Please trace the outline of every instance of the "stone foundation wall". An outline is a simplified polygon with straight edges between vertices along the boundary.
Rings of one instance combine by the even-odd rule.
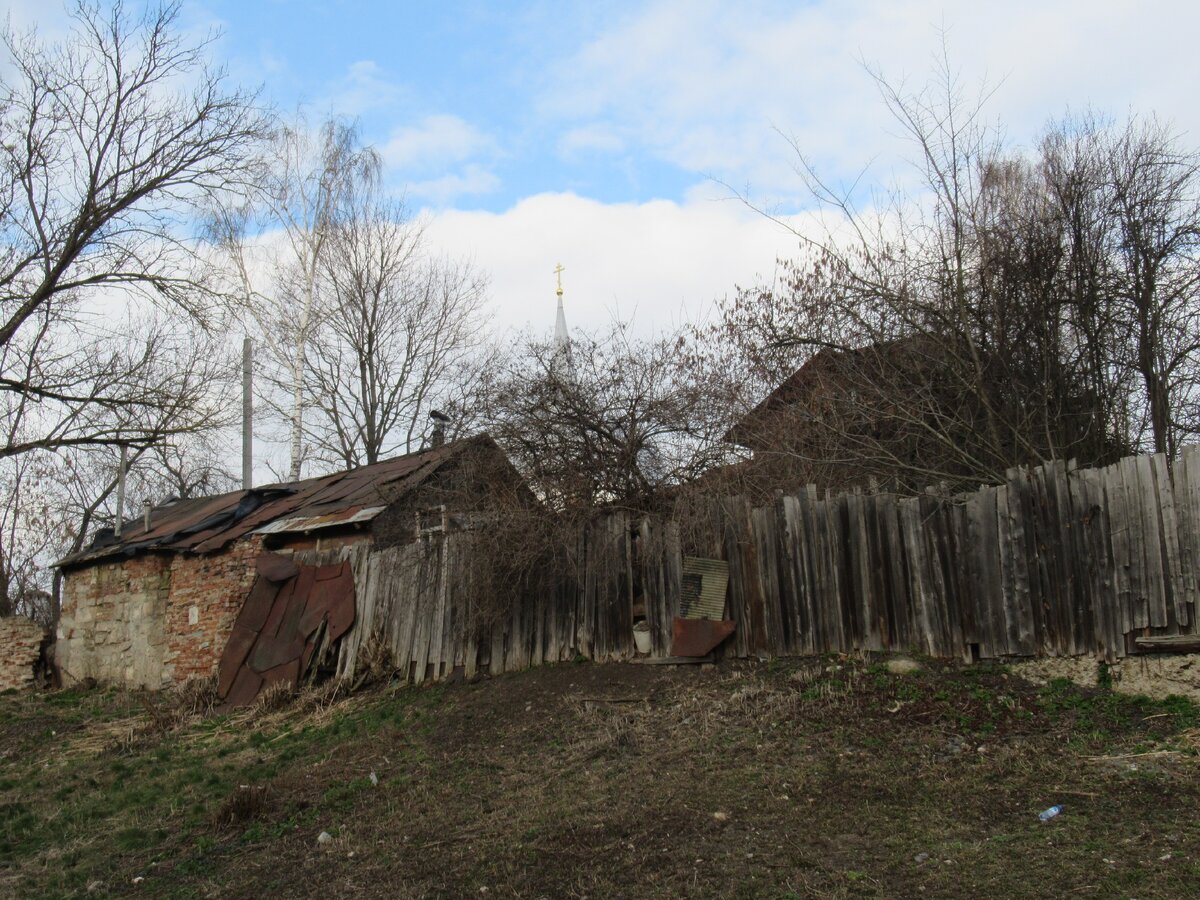
[[[149,554],[68,571],[64,577],[61,613],[56,636],[55,661],[66,687],[88,678],[103,682],[143,688],[159,688],[163,680],[163,656],[166,644],[164,623],[170,584],[170,557]]]
[[[170,574],[171,587],[166,610],[166,648],[162,661],[164,682],[182,682],[191,677],[204,677],[214,674],[234,624],[255,577],[254,562],[262,552],[263,537],[253,535],[236,542],[220,553],[200,556],[178,555],[173,558]]]
[[[44,636],[44,630],[31,619],[21,616],[0,619],[0,692],[28,686],[33,681],[35,667],[40,655],[40,649]]]

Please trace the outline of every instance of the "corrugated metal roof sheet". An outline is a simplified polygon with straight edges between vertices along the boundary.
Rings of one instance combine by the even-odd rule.
[[[726,561],[693,557],[684,557],[683,562],[681,593],[681,618],[719,620],[723,619],[728,579],[728,565]]]
[[[270,485],[210,497],[179,501],[151,509],[151,528],[145,529],[140,519],[124,523],[121,540],[109,539],[59,561],[58,566],[70,566],[119,555],[129,556],[148,551],[214,552],[246,534],[263,530],[284,520],[322,520],[333,516],[325,527],[359,521],[352,517],[375,509],[371,517],[418,485],[441,466],[471,447],[485,447],[497,453],[502,453],[489,436],[482,435],[350,470],[291,483]],[[285,528],[280,524],[270,530],[310,530]]]
[[[320,516],[292,517],[277,520],[254,530],[254,534],[305,532],[351,524],[369,522],[386,509],[386,506],[376,506],[325,514]]]

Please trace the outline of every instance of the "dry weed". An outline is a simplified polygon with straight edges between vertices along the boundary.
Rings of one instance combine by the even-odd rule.
[[[284,680],[271,683],[261,691],[255,701],[253,708],[253,717],[257,718],[284,709],[291,704],[296,695],[296,687],[289,681]]]
[[[196,676],[190,677],[174,689],[177,709],[183,716],[204,718],[211,714],[219,699],[217,692],[217,676],[215,674],[208,676]]]
[[[213,816],[214,824],[220,827],[234,826],[263,817],[268,805],[268,788],[264,785],[239,785],[222,803]]]

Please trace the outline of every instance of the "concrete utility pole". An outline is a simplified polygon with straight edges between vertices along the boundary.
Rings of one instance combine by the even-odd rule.
[[[253,364],[252,339],[247,336],[243,342],[242,425],[242,485],[244,490],[251,490],[253,477],[253,440],[252,429],[253,413],[252,390],[252,368]]]
[[[123,513],[125,498],[127,462],[127,445],[122,445],[120,449],[120,458],[117,482],[117,495],[116,504],[117,508],[114,527],[114,537],[119,539],[122,534]]]

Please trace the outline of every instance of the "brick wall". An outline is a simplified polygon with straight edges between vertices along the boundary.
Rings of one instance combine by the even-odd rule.
[[[147,554],[66,571],[64,578],[61,613],[56,635],[55,662],[66,686],[88,678],[134,687],[159,688],[163,682],[163,655],[166,644],[164,622],[170,583],[170,556]]]
[[[43,628],[23,615],[0,619],[0,691],[22,688],[31,683],[34,675],[34,667],[40,655],[40,646],[44,636]]]
[[[214,674],[235,620],[254,579],[254,561],[262,551],[262,537],[252,535],[229,546],[224,552],[206,555],[172,554],[146,554],[67,571],[64,581],[62,610],[54,655],[65,685],[88,678],[129,687],[157,689],[193,677]]]
[[[180,554],[174,557],[170,571],[170,591],[166,609],[166,647],[162,662],[164,682],[181,682],[192,676],[206,676],[214,673],[234,623],[255,577],[254,562],[262,551],[262,537],[253,535],[232,544],[220,553],[198,556]]]

